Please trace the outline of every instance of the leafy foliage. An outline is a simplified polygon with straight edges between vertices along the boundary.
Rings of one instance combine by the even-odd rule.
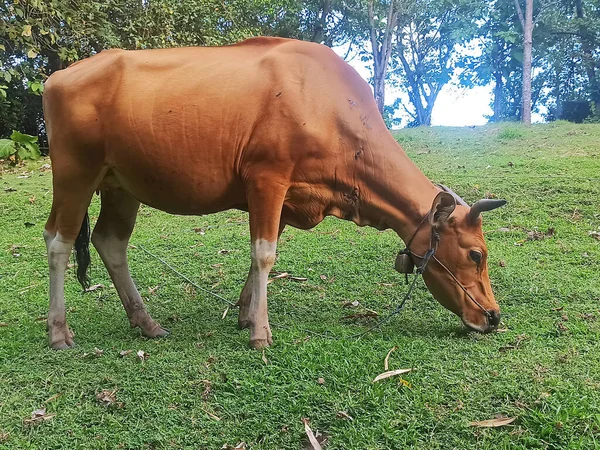
[[[21,160],[37,160],[41,155],[38,143],[38,137],[21,133],[14,130],[9,139],[0,139],[0,159],[12,161],[10,162],[15,163]]]

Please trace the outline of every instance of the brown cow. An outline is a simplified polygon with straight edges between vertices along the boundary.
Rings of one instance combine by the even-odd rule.
[[[368,84],[329,48],[318,44],[275,38],[254,38],[233,46],[132,51],[108,50],[53,74],[45,85],[44,108],[53,169],[53,206],[44,232],[50,269],[50,306],[48,321],[50,346],[59,350],[74,344],[66,321],[64,291],[64,273],[74,242],[79,263],[78,278],[85,285],[87,278],[89,223],[86,212],[95,191],[101,192],[101,211],[91,239],[107,268],[132,326],[139,326],[145,336],[154,337],[168,334],[149,315],[130,275],[126,252],[140,202],[174,214],[199,215],[235,208],[249,211],[252,256],[249,274],[239,300],[239,327],[250,327],[250,344],[257,349],[272,344],[267,308],[267,277],[274,263],[277,240],[286,224],[308,230],[330,215],[381,229],[392,228],[405,241],[415,234],[410,250],[421,255],[428,249],[432,230],[441,236],[436,254],[423,276],[435,299],[460,317],[468,327],[485,333],[498,324],[499,314],[487,273],[487,253],[478,212],[500,205],[458,206],[456,196],[433,185],[403,152],[382,121]]]

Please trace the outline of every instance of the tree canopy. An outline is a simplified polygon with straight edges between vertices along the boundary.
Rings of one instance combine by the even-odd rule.
[[[331,46],[349,46],[372,71],[371,83],[380,111],[388,118],[395,108],[402,108],[410,117],[409,125],[429,125],[437,97],[446,84],[457,78],[462,86],[489,85],[493,87],[491,121],[521,120],[522,110],[525,0],[281,0],[80,0],[0,0],[0,137],[8,136],[15,130],[44,137],[41,109],[43,82],[53,72],[66,67],[73,62],[108,48],[137,49],[193,45],[221,45],[260,35],[280,36],[315,41]],[[533,0],[531,109],[544,112],[548,120],[559,118],[569,101],[590,102],[592,112],[600,113],[600,0]],[[385,88],[391,84],[404,91],[409,101],[385,104]]]

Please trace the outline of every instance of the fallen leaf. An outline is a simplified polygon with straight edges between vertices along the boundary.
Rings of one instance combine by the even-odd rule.
[[[511,230],[510,228],[506,227],[502,227],[497,230],[497,231],[502,232],[510,232]]]
[[[300,277],[292,276],[288,278],[293,281],[303,282],[308,280],[308,278],[304,277]]]
[[[57,393],[48,398],[44,403],[46,404],[56,400],[64,395],[62,394],[64,393],[60,392],[58,393]]]
[[[327,276],[325,275],[320,275],[320,279],[323,280],[327,280]]]
[[[285,272],[281,273],[280,273],[273,277],[268,280],[267,283],[268,284],[272,283],[274,280],[278,279],[285,278],[289,277],[289,273]]]
[[[0,443],[6,442],[7,441],[9,437],[9,433],[7,432],[1,432],[0,430]]]
[[[504,260],[500,260],[499,262],[499,266],[502,267],[506,267],[506,262]]]
[[[412,389],[412,384],[406,380],[402,378],[400,378],[399,381],[399,383],[406,387],[410,389]]]
[[[319,442],[318,442],[309,425],[308,426],[309,419],[305,418],[303,418],[302,420],[303,424],[304,422],[305,432],[309,440],[311,446],[313,450],[322,450],[322,448]]]
[[[511,418],[498,418],[487,420],[481,421],[469,422],[468,426],[483,427],[499,427],[503,426],[508,425],[515,421],[516,417]]]
[[[123,407],[123,402],[117,402],[116,395],[116,389],[112,391],[105,389],[96,395],[98,402],[107,407],[110,407],[114,405],[118,407]]]
[[[101,289],[102,289],[105,287],[101,284],[95,284],[97,285],[93,285],[86,289],[85,288],[85,292],[92,292]]]
[[[337,413],[337,417],[344,418],[349,420],[352,421],[354,420],[352,416],[350,416],[347,412],[343,411],[338,411]]]
[[[225,319],[226,315],[227,316],[229,309],[229,305],[224,311],[222,315],[222,320]]]
[[[590,236],[594,238],[595,239],[600,240],[600,232],[596,231],[591,231],[587,234]]]
[[[262,360],[266,366],[267,364],[268,366],[268,359],[267,359],[265,354],[265,350],[263,348],[262,355]]]
[[[131,352],[132,354],[132,350],[121,350],[119,353],[119,357],[123,358],[124,357],[130,354]]]
[[[387,371],[389,370],[389,358],[392,352],[396,350],[397,348],[395,345],[387,354],[384,360],[384,370]]]
[[[463,409],[464,405],[462,401],[459,399],[458,398],[457,404],[455,408],[453,408],[453,412],[457,412]]]
[[[227,254],[231,253],[231,250],[223,249],[222,249],[218,251],[218,254]]]
[[[323,377],[319,377],[317,381],[319,385],[324,385],[325,383],[325,379]]]
[[[564,306],[559,306],[561,307],[552,308],[552,311],[562,311],[564,308]]]
[[[373,381],[373,383],[385,379],[395,376],[410,372],[414,369],[411,368],[407,368],[409,369],[400,369],[389,371],[382,373],[376,377]]]
[[[23,420],[24,424],[28,425],[35,424],[50,420],[57,415],[55,414],[46,414],[46,409],[44,408],[40,408],[40,409],[33,411],[31,415],[31,418]]]
[[[360,306],[360,304],[359,302],[355,300],[356,301],[350,301],[343,303],[343,307],[351,308],[355,308],[359,306]]]
[[[148,288],[149,295],[154,295],[159,288],[160,286],[158,285],[153,288]]]
[[[224,444],[221,448],[221,450],[245,450],[247,445],[246,443],[242,441],[243,442],[238,443],[235,447],[228,444]]]
[[[34,194],[33,197],[32,195],[29,199],[29,202],[30,204],[34,204],[36,200],[36,198]]]
[[[94,352],[96,357],[100,357],[101,356],[104,354],[104,351],[100,349],[96,348],[94,348]]]
[[[137,357],[141,360],[143,361],[147,359],[148,359],[148,355],[145,351],[141,350],[138,350],[136,353]]]
[[[8,323],[4,322],[0,322],[0,327],[8,327]]]

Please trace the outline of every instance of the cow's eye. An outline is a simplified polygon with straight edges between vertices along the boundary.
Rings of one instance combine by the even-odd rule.
[[[471,260],[475,262],[478,266],[481,264],[482,258],[482,254],[478,251],[472,250],[469,252],[469,256]]]

